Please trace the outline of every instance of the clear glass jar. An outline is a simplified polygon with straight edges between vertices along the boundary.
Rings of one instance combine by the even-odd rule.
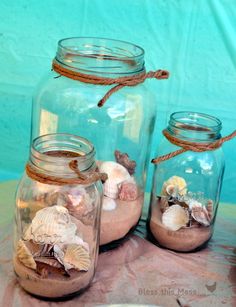
[[[149,213],[149,219],[148,223],[149,229],[155,242],[164,247],[176,251],[187,252],[199,249],[205,245],[210,239],[212,235],[218,206],[224,170],[224,160],[222,148],[212,151],[198,152],[188,151],[156,165],[153,180],[152,194]],[[220,120],[212,116],[200,113],[186,112],[176,112],[171,115],[167,131],[173,136],[185,141],[201,143],[210,143],[215,141],[221,137],[220,133],[222,126]],[[166,139],[160,145],[158,156],[172,152],[180,148],[174,145]]]
[[[89,285],[94,275],[98,252],[102,193],[102,185],[99,180],[84,184],[75,183],[79,174],[86,177],[97,169],[94,158],[95,152],[93,145],[85,139],[67,134],[52,134],[39,137],[34,140],[31,149],[31,154],[24,174],[19,184],[16,196],[16,202],[14,248],[14,269],[20,284],[26,291],[34,295],[48,299],[63,298],[80,292]],[[77,161],[77,172],[70,167],[70,163]]]
[[[144,197],[145,166],[149,155],[149,145],[154,125],[156,110],[151,94],[147,91],[144,84],[122,88],[111,96],[101,109],[96,105],[112,86],[96,85],[78,81],[59,75],[53,69],[42,82],[38,88],[33,100],[32,127],[32,138],[49,133],[67,133],[78,134],[92,141],[96,149],[99,168],[108,174],[109,179],[104,186],[104,197],[101,222],[101,234],[100,241],[101,245],[123,238],[138,222],[141,214]],[[114,78],[134,75],[145,71],[144,60],[144,50],[138,46],[125,42],[115,40],[96,38],[70,38],[59,41],[57,53],[54,61],[69,70],[91,75]]]

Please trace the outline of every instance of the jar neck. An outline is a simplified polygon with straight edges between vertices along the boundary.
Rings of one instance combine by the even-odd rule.
[[[207,143],[212,142],[222,137],[220,133],[222,128],[221,121],[215,117],[206,114],[194,112],[174,112],[170,117],[169,123],[167,129],[170,134],[182,140],[185,140],[191,142]]]
[[[81,173],[87,171],[96,167],[95,160],[95,151],[93,145],[87,140],[83,138],[69,134],[47,134],[34,139],[31,148],[30,160],[29,163],[38,171],[42,173],[46,173],[54,176],[58,176],[72,178],[76,177],[76,173],[70,168],[69,163],[73,160],[77,160],[78,169]]]
[[[74,38],[69,38],[63,39],[58,42],[58,47],[55,61],[61,65],[73,71],[77,71],[85,74],[89,74],[111,78],[114,78],[136,74],[140,73],[145,71],[144,58],[144,50],[140,47],[127,42],[116,40],[100,38],[84,37],[76,37]]]

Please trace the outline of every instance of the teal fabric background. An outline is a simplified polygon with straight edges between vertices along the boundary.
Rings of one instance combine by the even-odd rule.
[[[145,56],[147,69],[168,69],[171,73],[171,78],[167,81],[148,81],[150,89],[155,92],[158,109],[156,131],[152,147],[152,155],[155,155],[162,129],[166,126],[169,115],[173,112],[184,110],[204,112],[219,117],[223,123],[222,135],[226,135],[235,129],[236,113],[236,5],[236,0],[52,0],[0,0],[0,165],[0,180],[19,177],[28,157],[31,109],[31,97],[34,88],[44,73],[50,69],[51,61],[55,54],[58,39],[75,36],[95,36],[126,40],[142,46],[146,52]],[[222,193],[222,201],[235,202],[234,196],[236,191],[236,139],[224,145],[224,150],[226,158],[226,169]]]

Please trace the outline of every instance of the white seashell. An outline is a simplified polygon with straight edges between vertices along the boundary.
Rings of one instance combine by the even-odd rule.
[[[171,230],[176,231],[187,224],[189,222],[189,218],[188,214],[181,206],[177,205],[173,205],[167,209],[163,214],[162,217],[162,221],[163,225],[164,225]]]
[[[22,240],[19,240],[17,246],[16,250],[17,252],[17,256],[21,263],[22,263],[27,267],[36,270],[36,263],[30,251]]]
[[[191,199],[186,200],[187,205],[188,205],[190,210],[192,210],[193,207],[202,207],[202,204],[196,200],[191,198]]]
[[[104,196],[103,198],[102,205],[102,210],[106,211],[110,211],[114,210],[117,206],[117,205],[114,199]]]
[[[74,268],[78,270],[88,271],[89,268],[91,263],[90,257],[88,251],[85,249],[80,245],[73,244],[69,244],[65,252],[64,261],[65,267],[69,265],[72,267],[70,268]]]
[[[205,226],[209,226],[210,224],[210,220],[211,220],[208,213],[207,209],[203,206],[193,206],[192,209],[191,214],[194,220],[201,224]]]
[[[187,184],[183,177],[176,176],[172,176],[166,181],[164,183],[162,187],[161,195],[168,196],[172,189],[173,192],[173,185],[174,187],[174,193],[176,193],[182,196],[184,196],[187,192]]]
[[[119,189],[118,185],[122,182],[126,180],[129,180],[131,177],[127,169],[118,163],[111,161],[108,161],[101,163],[99,170],[100,172],[108,174],[108,178],[103,185],[104,195],[109,197],[115,199],[118,197]]]
[[[38,244],[49,244],[53,245],[59,243],[72,242],[75,238],[77,228],[75,224],[71,222],[71,219],[67,209],[61,206],[53,206],[51,207],[47,207],[42,209],[37,212],[31,224],[25,233],[24,238],[26,240],[31,240]]]

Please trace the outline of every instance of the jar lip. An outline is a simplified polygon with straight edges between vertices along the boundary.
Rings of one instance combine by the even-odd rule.
[[[189,120],[193,120],[194,121],[192,122],[196,124],[191,126],[195,127],[199,127],[206,128],[205,130],[201,129],[197,130],[194,129],[195,132],[197,132],[201,133],[205,131],[213,130],[220,131],[222,127],[222,123],[217,117],[203,113],[199,112],[187,111],[179,111],[171,114],[170,119],[170,124],[173,125],[178,125],[178,130],[179,129],[184,129],[184,127],[179,126],[179,124],[184,124],[183,119]],[[202,124],[195,122],[199,119],[203,119],[201,120],[206,121]],[[190,124],[189,121],[188,124]]]
[[[140,52],[134,55],[127,56],[123,56],[120,58],[129,60],[144,56],[145,51],[144,50],[143,48],[137,45],[126,41],[114,39],[99,37],[93,37],[87,36],[89,37],[80,36],[78,37],[74,37],[64,38],[58,41],[58,46],[68,51],[71,51],[71,47],[69,48],[62,43],[65,42],[75,40],[81,41],[84,40],[97,40],[107,42],[115,42],[124,44],[130,47],[134,47]],[[99,56],[90,54],[89,57],[93,58],[97,58]],[[86,54],[79,52],[76,53],[81,56],[86,56]],[[125,49],[120,48],[120,51],[125,51]]]

